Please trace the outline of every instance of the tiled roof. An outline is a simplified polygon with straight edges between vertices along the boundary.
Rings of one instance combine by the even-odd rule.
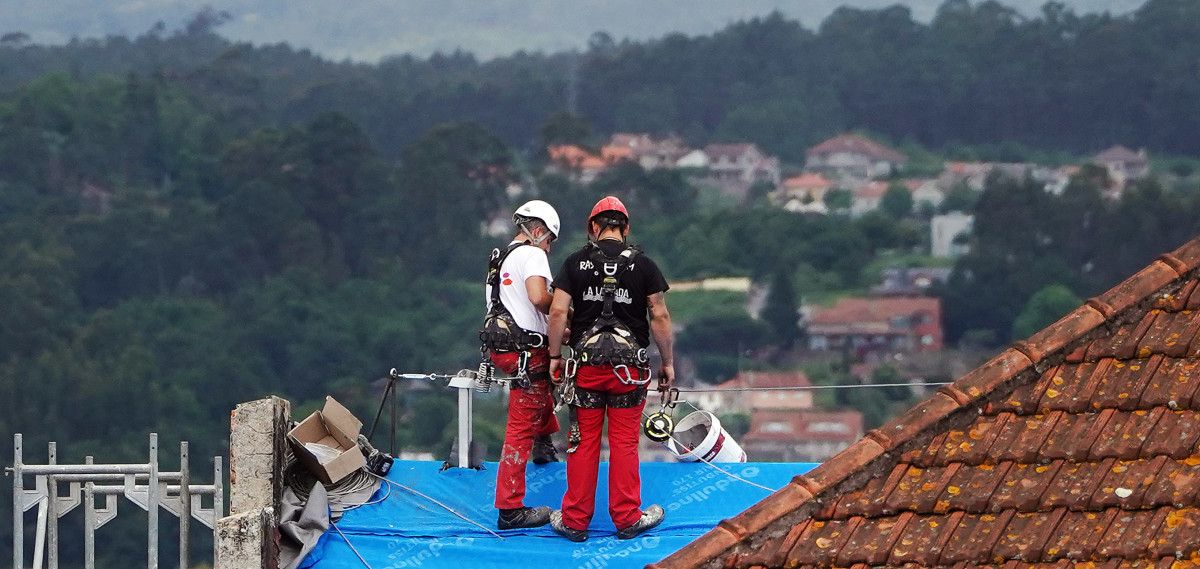
[[[931,297],[871,297],[867,298],[847,297],[838,300],[832,307],[815,310],[809,320],[809,327],[860,327],[887,330],[896,327],[893,322],[898,318],[903,318],[920,313],[928,314],[932,319],[940,319],[940,299]]]
[[[885,160],[891,162],[904,162],[908,160],[906,156],[888,147],[861,136],[852,134],[843,134],[827,140],[807,150],[807,155],[825,155],[837,153],[851,153],[864,155],[877,160]]]
[[[821,465],[652,567],[891,567],[980,566],[1195,567],[1200,557],[1200,270],[1200,238],[1160,258],[1135,275],[1026,340],[1016,344]]]
[[[802,173],[802,174],[788,178],[783,183],[784,187],[790,189],[827,189],[831,187],[833,183],[822,175],[818,173]]]
[[[751,153],[761,153],[756,145],[752,143],[726,143],[724,144],[710,144],[705,147],[705,152],[711,159],[715,161],[722,157],[735,161],[744,154]]]
[[[721,389],[751,387],[768,387],[772,388],[785,387],[807,387],[812,384],[805,372],[797,370],[782,372],[742,372],[737,376],[716,386]]]
[[[1103,151],[1095,156],[1094,160],[1099,163],[1122,162],[1138,162],[1143,163],[1147,161],[1147,157],[1142,153],[1136,152],[1124,146],[1117,145]]]
[[[856,188],[852,191],[852,195],[856,198],[861,199],[881,199],[886,193],[890,187],[890,183],[883,181],[871,181]]]
[[[791,441],[795,440],[816,441],[837,441],[852,442],[862,435],[863,417],[859,411],[810,411],[778,410],[756,410],[751,417],[751,428],[742,439],[747,442],[764,441]],[[769,425],[781,425],[787,425],[787,430],[772,429]]]

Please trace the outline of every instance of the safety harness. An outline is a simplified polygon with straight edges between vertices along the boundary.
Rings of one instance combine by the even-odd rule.
[[[489,377],[493,372],[488,352],[506,353],[519,352],[518,377],[523,380],[518,387],[528,387],[528,365],[531,355],[530,350],[546,346],[547,337],[542,334],[522,329],[500,299],[501,271],[504,262],[512,252],[529,243],[515,242],[503,249],[497,248],[492,251],[489,261],[489,267],[485,283],[490,286],[490,306],[479,334],[483,359],[482,369],[486,364]]]
[[[612,366],[616,376],[623,384],[642,386],[650,381],[651,375],[646,348],[639,344],[633,331],[613,313],[620,275],[629,268],[633,260],[640,252],[636,247],[628,246],[615,256],[610,257],[593,242],[590,246],[589,258],[593,265],[600,269],[602,277],[600,292],[603,304],[600,317],[580,337],[573,349],[574,358],[566,362],[568,376],[574,376],[579,365],[603,365]],[[632,368],[636,368],[641,372],[638,379],[633,378]]]

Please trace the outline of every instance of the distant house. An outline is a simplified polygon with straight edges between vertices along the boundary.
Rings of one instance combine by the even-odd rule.
[[[859,135],[851,134],[843,134],[827,140],[807,150],[806,170],[822,173],[835,178],[871,179],[889,176],[904,166],[908,160],[906,156],[886,146]]]
[[[780,168],[778,159],[767,155],[753,143],[734,143],[732,144],[711,144],[705,147],[704,152],[709,161],[708,168],[710,178],[729,195],[742,199],[746,197],[748,189],[757,182],[765,182],[777,187],[780,183]]]
[[[789,211],[796,213],[813,213],[824,214],[828,213],[828,209],[824,202],[825,194],[834,187],[833,182],[818,173],[803,173],[784,180],[781,188],[773,194],[773,201]]]
[[[943,347],[943,335],[940,300],[936,298],[890,297],[842,298],[833,307],[812,309],[806,323],[809,348],[816,351],[833,351],[850,350],[860,357],[875,352],[889,353],[898,352],[907,353],[940,351]]]
[[[617,133],[611,136],[609,144],[604,147],[603,151],[611,152],[614,156],[619,155],[636,162],[645,169],[667,168],[674,167],[679,159],[691,151],[676,137],[669,137],[662,139],[655,139],[648,134],[642,133]]]
[[[863,435],[863,415],[857,411],[806,411],[760,410],[752,413],[750,430],[739,441],[750,460],[759,462],[770,461],[795,462],[822,462],[848,447]]]
[[[555,145],[546,149],[550,159],[548,169],[564,175],[578,182],[589,183],[594,180],[599,174],[609,167],[615,158],[611,156],[607,159],[577,145]]]
[[[710,159],[703,149],[696,149],[688,152],[678,159],[675,163],[675,167],[681,169],[704,169],[709,167]]]
[[[934,285],[947,282],[952,272],[950,267],[920,267],[908,268],[893,267],[882,270],[881,283],[871,288],[870,292],[872,296],[925,296]]]
[[[940,258],[953,258],[963,255],[969,250],[968,239],[973,230],[974,216],[956,211],[947,214],[937,215],[932,218],[930,223],[931,241],[931,255]]]
[[[1092,162],[1097,165],[1104,167],[1108,172],[1109,176],[1118,187],[1124,187],[1128,182],[1145,177],[1149,172],[1149,158],[1145,148],[1136,152],[1124,146],[1117,145],[1103,151],[1093,157]]]
[[[851,215],[855,217],[861,216],[879,208],[883,198],[890,186],[889,182],[881,181],[873,181],[860,185],[852,190],[852,203],[850,211]]]
[[[945,199],[945,195],[938,185],[936,179],[906,179],[901,182],[910,192],[912,196],[914,204],[919,212],[922,207],[928,207],[936,208],[940,206]],[[926,206],[921,204],[929,204]]]
[[[800,199],[806,201],[823,201],[826,193],[835,186],[833,182],[819,173],[808,172],[785,179],[782,184],[781,195],[785,200],[794,199]]]
[[[723,390],[697,394],[696,406],[715,413],[734,412],[751,412],[764,409],[785,410],[795,411],[813,409],[812,392],[804,389],[789,390],[788,388],[806,388],[812,385],[807,375],[801,370],[778,372],[742,372],[734,378],[717,385],[716,389]],[[730,391],[744,388],[774,388],[776,391]]]

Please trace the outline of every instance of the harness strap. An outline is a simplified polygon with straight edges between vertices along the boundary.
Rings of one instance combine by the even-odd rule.
[[[530,244],[523,242],[515,242],[509,244],[505,249],[495,248],[492,252],[489,259],[489,270],[484,283],[491,286],[490,297],[493,311],[497,306],[504,308],[500,298],[500,290],[499,290],[501,270],[504,262],[512,252],[521,247]]]
[[[614,393],[603,391],[592,390],[576,386],[572,405],[579,408],[588,409],[615,408],[628,408],[635,407],[643,403],[646,398],[646,389],[634,389],[630,391],[621,393]]]

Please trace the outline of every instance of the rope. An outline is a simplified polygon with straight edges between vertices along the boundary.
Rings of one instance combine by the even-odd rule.
[[[372,476],[381,480],[386,483],[391,484],[411,493],[426,499],[434,503],[463,520],[476,526],[503,541],[504,537],[487,527],[463,515],[447,505],[428,495],[409,487],[389,479],[381,477],[373,473],[368,473]]]
[[[365,560],[349,539],[335,523],[331,522],[331,527],[333,527],[346,543],[349,548],[367,569],[373,569],[371,565]]]
[[[678,388],[679,393],[720,392],[775,391],[797,391],[839,389],[869,388],[933,386],[949,385],[951,382],[913,382],[911,383],[888,383],[866,384],[820,385],[800,386],[770,387],[693,388]]]

